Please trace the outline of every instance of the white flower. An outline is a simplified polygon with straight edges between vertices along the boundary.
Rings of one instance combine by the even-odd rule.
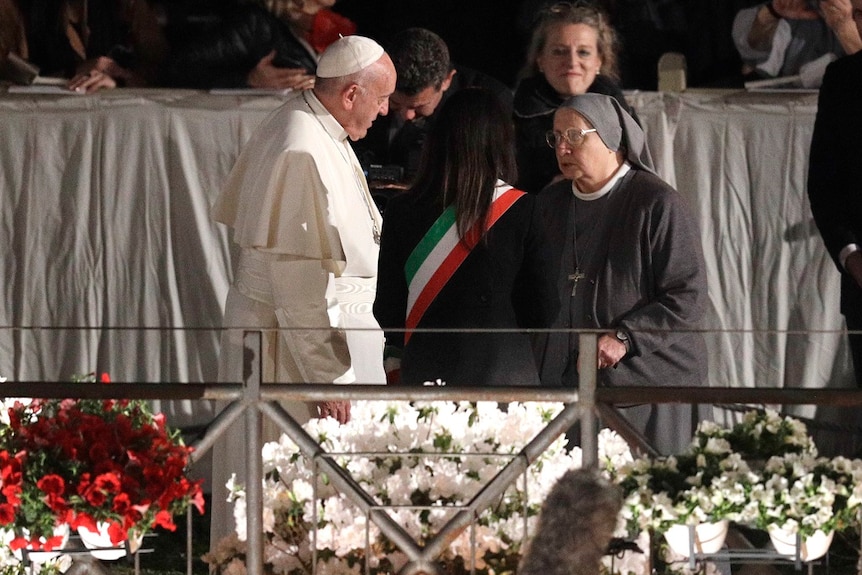
[[[351,422],[340,426],[331,419],[309,421],[304,427],[376,502],[391,506],[386,512],[415,540],[422,541],[433,536],[470,500],[563,409],[560,404],[514,403],[501,410],[496,402],[414,402],[353,402]],[[293,442],[284,437],[262,449],[265,473],[264,490],[267,563],[276,573],[310,573],[310,548],[314,521],[318,521],[317,548],[331,558],[320,565],[320,573],[352,573],[365,562],[366,518],[345,496],[338,494],[324,476],[316,476]],[[515,567],[526,532],[535,526],[540,505],[560,476],[581,462],[580,448],[567,453],[565,438],[555,441],[493,507],[482,513],[472,531],[477,547],[472,550],[470,530],[461,534],[439,560],[446,562],[475,552],[477,573],[488,575]],[[382,569],[383,556],[397,569],[406,561],[372,524],[367,527],[373,554],[370,565]],[[245,539],[245,492],[231,481],[237,537]],[[630,451],[614,433],[602,432],[608,440],[606,459],[620,463],[632,461]],[[311,504],[316,480],[319,510],[316,519]],[[299,552],[297,559],[278,559],[282,553]],[[525,509],[530,514],[526,524],[523,517]],[[498,562],[509,555],[509,564]]]

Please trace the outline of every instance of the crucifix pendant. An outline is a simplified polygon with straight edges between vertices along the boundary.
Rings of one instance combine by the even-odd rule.
[[[585,278],[585,274],[583,273],[576,266],[575,272],[567,277],[571,281],[573,281],[573,286],[571,295],[575,297],[577,287],[580,280]]]

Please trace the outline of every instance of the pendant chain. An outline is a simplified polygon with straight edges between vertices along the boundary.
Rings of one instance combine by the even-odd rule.
[[[360,181],[355,165],[351,161],[346,151],[339,148],[339,153],[353,173],[354,181],[366,207],[371,224],[374,242],[378,245],[380,244],[381,232],[373,213],[372,202],[370,195]],[[326,132],[326,127],[314,111],[307,98],[304,90],[302,94],[303,99],[314,117],[321,126]],[[348,142],[341,142],[342,145],[349,146]]]

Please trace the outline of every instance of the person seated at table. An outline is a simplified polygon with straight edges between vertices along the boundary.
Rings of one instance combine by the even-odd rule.
[[[528,334],[516,330],[549,327],[559,306],[555,285],[555,272],[535,209],[536,198],[506,184],[516,176],[510,116],[494,93],[482,88],[466,88],[449,97],[440,109],[428,135],[419,172],[411,189],[391,199],[384,215],[378,267],[378,280],[373,312],[384,332],[390,355],[386,361],[388,382],[416,385],[439,380],[449,385],[539,385],[539,380]],[[397,376],[399,366],[392,363],[400,356],[400,382]],[[428,328],[456,331],[422,332]]]
[[[216,23],[173,48],[167,68],[167,83],[174,87],[205,89],[237,89],[248,88],[271,89],[304,89],[312,87],[319,54],[341,35],[352,35],[357,29],[352,22],[329,10],[336,0],[268,0],[265,7],[251,3],[238,4],[214,15]]]
[[[564,178],[543,190],[536,200],[559,266],[557,282],[562,308],[551,332],[537,334],[534,341],[543,385],[578,388],[580,368],[579,335],[575,330],[603,330],[598,339],[598,386],[707,385],[707,355],[704,337],[697,330],[708,306],[706,272],[698,225],[684,197],[655,174],[642,128],[614,97],[600,94],[582,94],[566,100],[557,110],[545,144],[553,149]],[[621,410],[633,426],[655,442],[661,451],[672,454],[685,447],[691,435],[691,405],[638,406]]]
[[[39,69],[39,75],[69,79],[67,86],[71,90],[86,92],[126,85],[148,85],[160,63],[166,47],[160,34],[157,8],[148,0],[137,2],[121,0],[29,0],[19,4],[26,37],[28,60]]]
[[[587,5],[559,2],[541,11],[533,30],[527,58],[514,98],[514,116],[519,177],[518,184],[521,189],[534,193],[561,176],[554,155],[545,142],[545,133],[552,128],[554,112],[561,103],[571,96],[591,92],[606,94],[615,97],[631,115],[635,114],[627,104],[617,81],[617,36],[606,15],[601,9]]]
[[[0,62],[4,61],[9,53],[13,53],[26,60],[28,56],[28,50],[23,22],[16,0],[0,0]]]
[[[432,31],[422,28],[409,28],[395,34],[387,46],[387,51],[393,59],[397,73],[396,89],[389,101],[390,114],[376,121],[363,140],[354,143],[354,148],[371,182],[377,180],[374,166],[394,167],[401,177],[393,177],[405,186],[414,176],[418,168],[422,147],[428,130],[435,120],[435,111],[453,94],[466,87],[480,86],[491,90],[506,108],[511,111],[513,93],[505,84],[485,74],[451,62],[449,50],[445,41]]]
[[[827,54],[832,54],[836,57],[854,53],[862,49],[862,40],[855,25],[849,0],[773,0],[766,3],[740,10],[734,20],[732,30],[733,41],[743,61],[743,75],[750,77],[772,78],[798,75],[803,66]]]

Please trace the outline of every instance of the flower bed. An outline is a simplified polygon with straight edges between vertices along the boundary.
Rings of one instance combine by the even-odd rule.
[[[728,429],[708,422],[701,423],[687,453],[671,457],[634,459],[625,443],[614,433],[603,429],[599,437],[600,464],[609,477],[620,485],[627,499],[620,517],[620,533],[649,551],[647,532],[662,533],[674,525],[726,521],[762,528],[775,521],[803,535],[818,529],[843,529],[856,523],[862,497],[862,461],[817,458],[816,449],[801,422],[767,411],[746,413],[739,424]],[[441,403],[426,404],[358,402],[353,405],[351,423],[340,427],[333,419],[313,420],[304,426],[378,503],[391,507],[391,515],[420,544],[438,532],[454,512],[451,507],[468,502],[562,407],[555,404],[512,404],[502,412],[495,403]],[[310,575],[315,541],[320,573],[362,573],[368,560],[370,574],[395,573],[407,559],[343,496],[336,492],[323,475],[316,475],[291,440],[286,437],[263,448],[265,561],[269,574]],[[529,468],[525,479],[510,487],[496,505],[477,518],[473,548],[468,530],[460,535],[439,559],[445,573],[459,575],[469,572],[473,553],[479,575],[514,572],[525,540],[532,532],[542,500],[559,477],[582,461],[579,447],[568,451],[561,437]],[[244,573],[246,506],[243,485],[231,484],[237,532],[203,559],[224,575]],[[643,573],[648,556],[632,552],[621,558],[607,558],[604,570],[622,574]],[[661,548],[657,562],[679,559]],[[687,571],[687,564],[676,564],[675,570]]]

